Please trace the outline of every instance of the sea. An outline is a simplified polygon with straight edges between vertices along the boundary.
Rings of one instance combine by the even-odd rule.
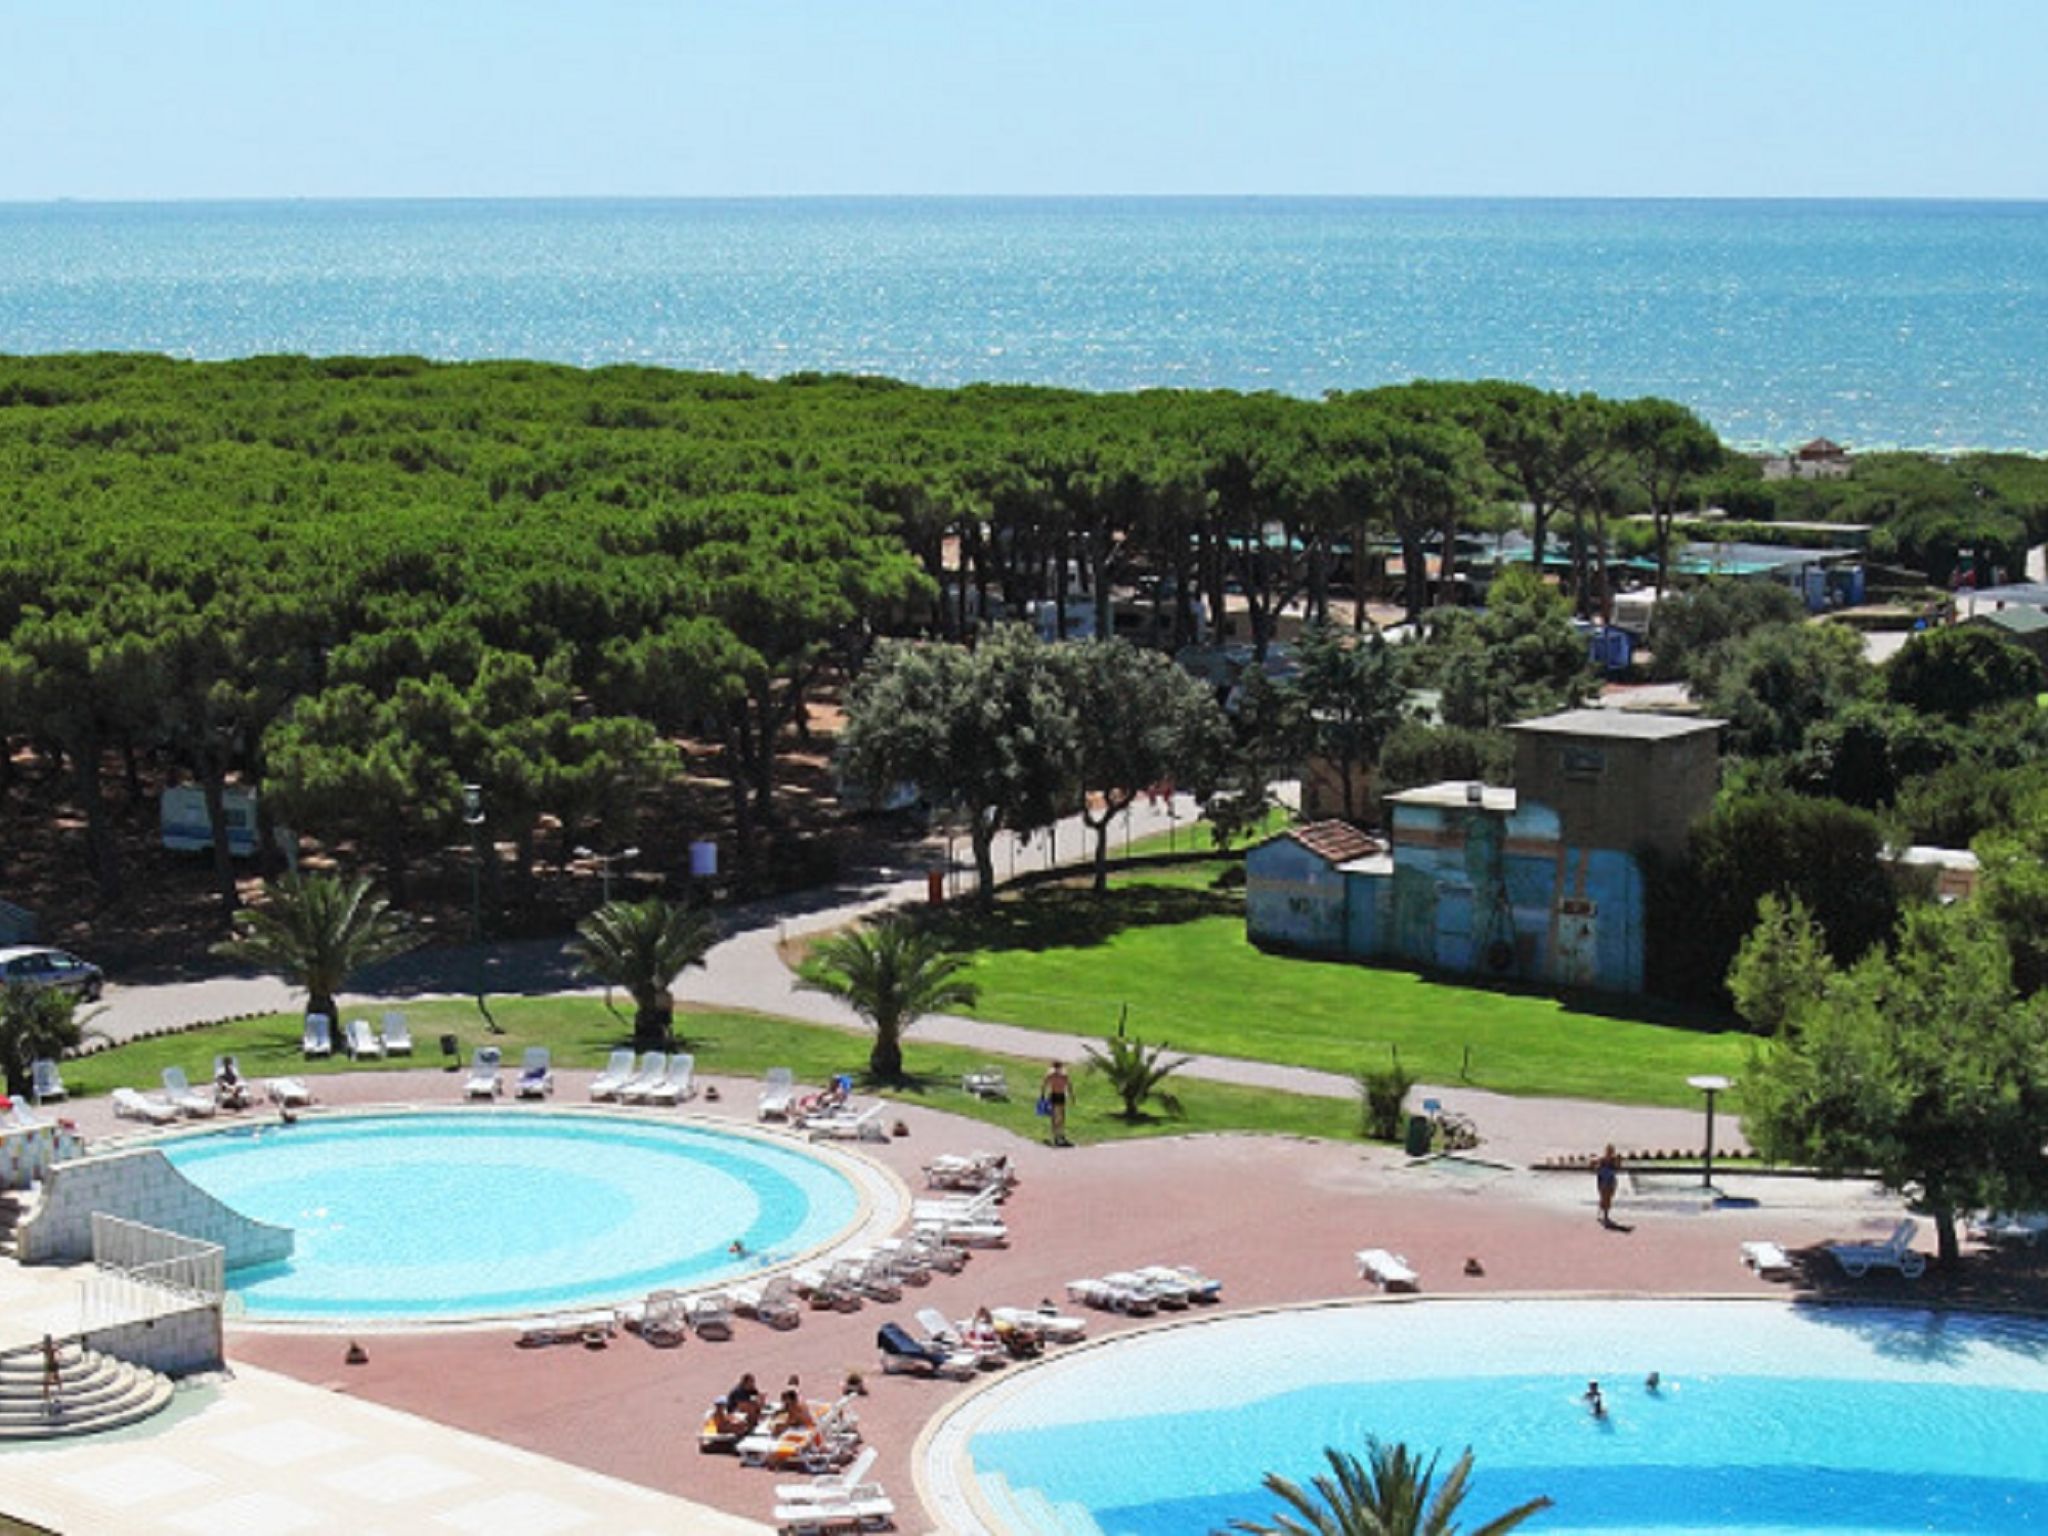
[[[1951,202],[1250,198],[288,201],[211,203],[0,205],[0,353],[141,349],[197,359],[280,353],[543,359],[588,367],[641,364],[775,376],[812,371],[880,374],[931,385],[1019,381],[1115,392],[1160,387],[1271,391],[1306,397],[1420,378],[1502,378],[1613,396],[1656,394],[1687,403],[1736,446],[1772,448],[1824,435],[1855,448],[2048,450],[2048,204]]]

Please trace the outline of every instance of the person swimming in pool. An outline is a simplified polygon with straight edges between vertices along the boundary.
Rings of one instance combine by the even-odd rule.
[[[1594,1419],[1605,1419],[1606,1411],[1603,1392],[1597,1379],[1589,1382],[1583,1397]]]

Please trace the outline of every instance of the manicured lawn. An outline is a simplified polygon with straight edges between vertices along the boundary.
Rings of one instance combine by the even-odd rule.
[[[103,1094],[120,1085],[155,1089],[165,1065],[180,1065],[194,1082],[210,1080],[215,1054],[233,1053],[247,1078],[384,1071],[386,1063],[302,1059],[299,1017],[274,1015],[144,1040],[64,1063],[64,1078],[74,1094]],[[595,1067],[630,1040],[630,1018],[612,1015],[597,999],[579,998],[494,998],[491,1007],[505,1034],[489,1037],[473,1003],[455,1000],[419,1003],[405,1009],[421,1054],[393,1059],[394,1066],[431,1066],[441,1061],[437,1036],[455,1032],[464,1064],[476,1044],[496,1043],[514,1068],[527,1045],[547,1045],[557,1066]],[[1185,1120],[1156,1119],[1129,1126],[1113,1116],[1110,1092],[1083,1073],[1068,1125],[1074,1140],[1093,1141],[1196,1131],[1242,1130],[1329,1137],[1355,1135],[1360,1113],[1355,1099],[1322,1099],[1178,1079],[1172,1083],[1187,1111]],[[700,1073],[756,1077],[772,1065],[790,1066],[802,1083],[821,1085],[841,1071],[863,1076],[868,1037],[762,1015],[722,1012],[684,1012],[677,1022]],[[906,1040],[906,1067],[918,1080],[884,1095],[994,1124],[1027,1136],[1043,1135],[1032,1108],[1044,1061],[1009,1058],[921,1041],[913,1030]],[[984,1065],[1002,1065],[1013,1091],[1009,1101],[986,1102],[960,1091],[963,1072]],[[448,1074],[448,1097],[458,1097],[460,1077]]]
[[[1038,889],[1004,902],[990,918],[955,913],[950,930],[959,946],[972,951],[978,1016],[1045,1030],[1108,1033],[1128,1003],[1130,1032],[1188,1051],[1282,1062],[1346,1073],[1387,1066],[1397,1048],[1403,1065],[1422,1079],[1511,1093],[1692,1106],[1699,1100],[1684,1080],[1700,1072],[1743,1076],[1751,1037],[1715,1024],[1656,1017],[1648,1005],[1630,1017],[1628,1000],[1572,1007],[1550,996],[1452,985],[1405,972],[1266,954],[1246,943],[1238,892],[1212,888],[1219,865],[1137,873],[1101,900],[1073,887]]]

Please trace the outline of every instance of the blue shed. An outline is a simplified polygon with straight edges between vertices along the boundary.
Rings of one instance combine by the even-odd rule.
[[[1290,828],[1251,849],[1246,856],[1246,936],[1256,945],[1334,956],[1346,955],[1349,925],[1346,865],[1383,852],[1380,843],[1346,821],[1328,820]]]

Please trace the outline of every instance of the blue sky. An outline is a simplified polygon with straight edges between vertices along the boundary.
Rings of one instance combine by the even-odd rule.
[[[29,0],[3,0],[0,20],[0,200],[386,196],[1195,193],[2048,197],[2048,117],[2038,76],[2048,58],[2048,2],[2033,0],[1269,0],[728,0]]]

